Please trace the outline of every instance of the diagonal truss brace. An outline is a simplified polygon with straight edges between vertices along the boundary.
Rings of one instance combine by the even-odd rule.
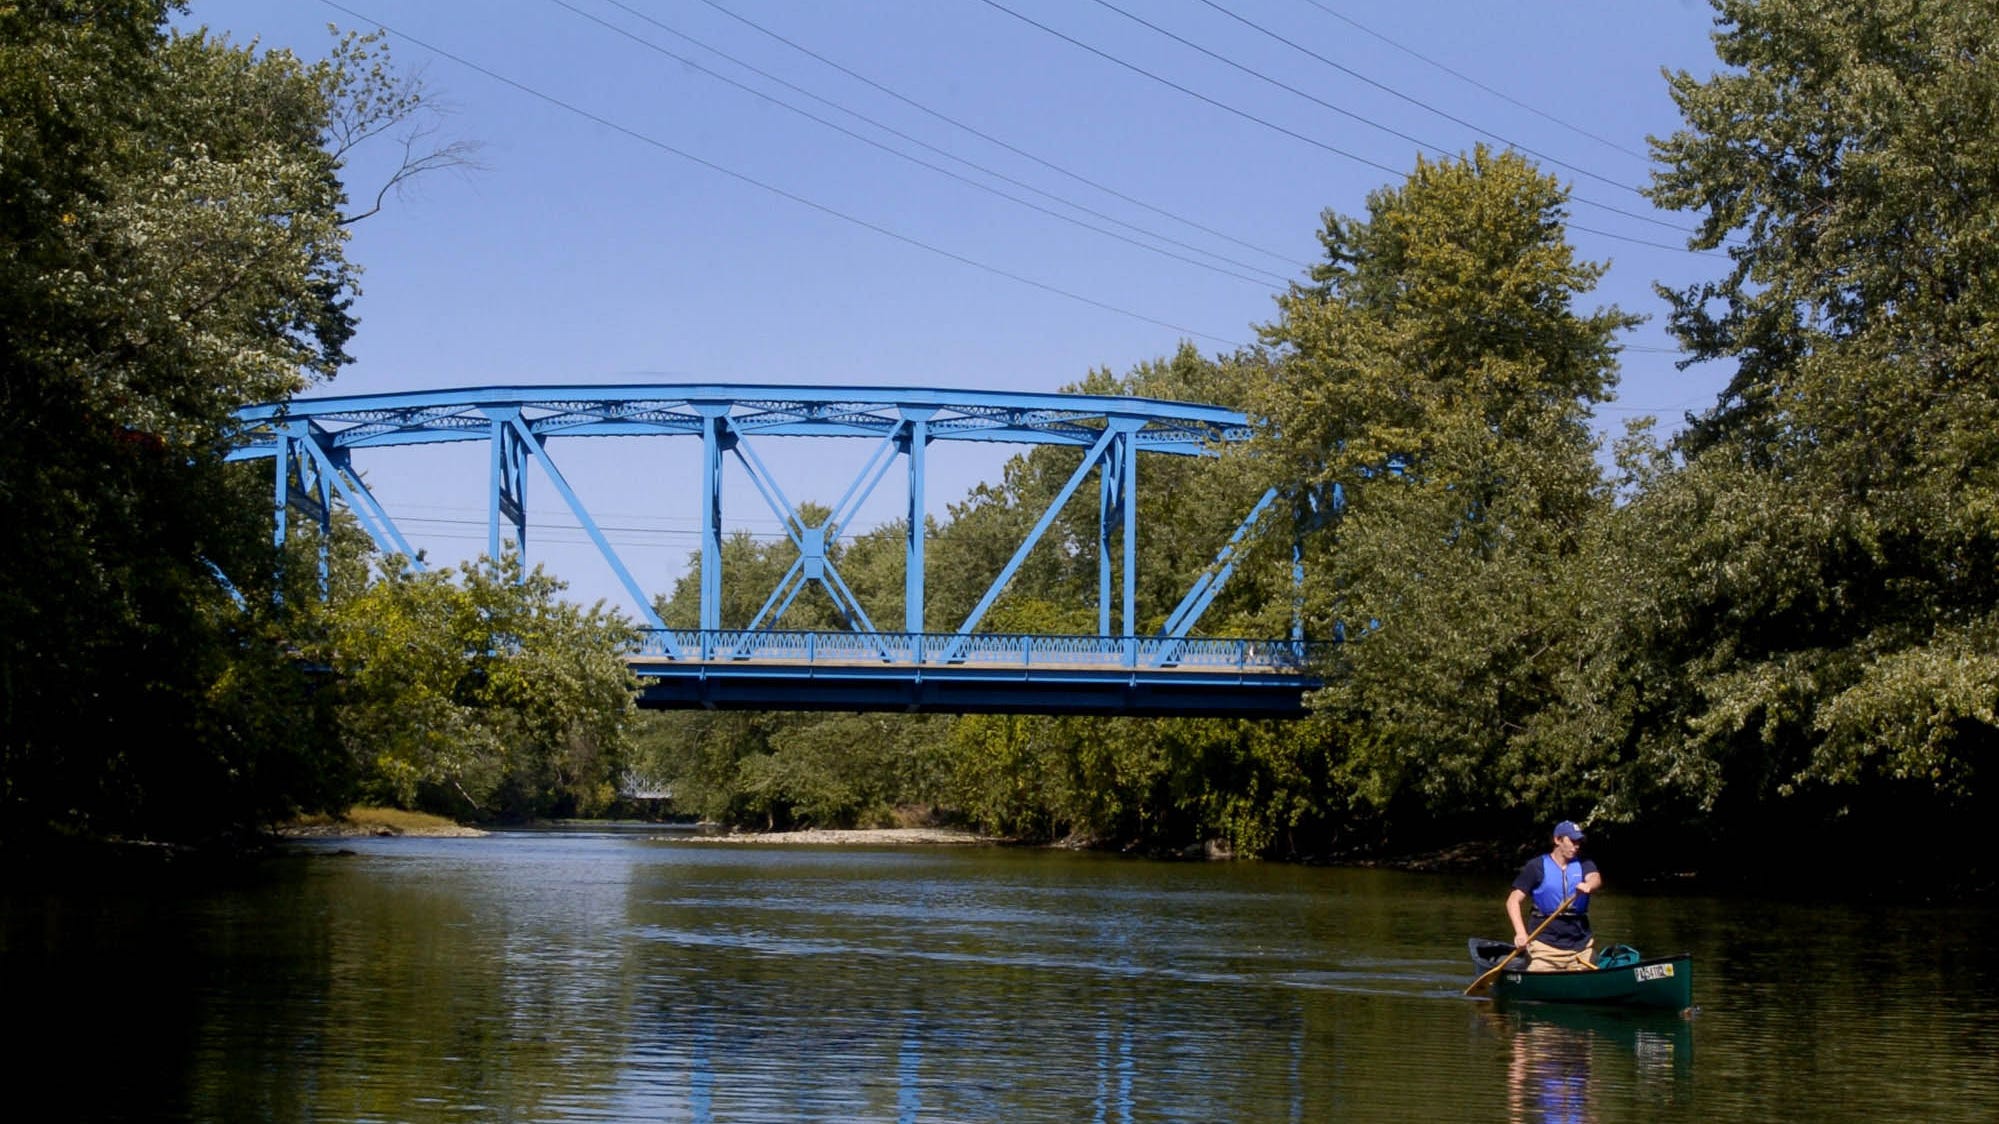
[[[1165,622],[1159,634],[1163,639],[1182,640],[1216,598],[1236,568],[1248,535],[1279,494],[1275,487],[1267,490]],[[1178,645],[1161,646],[1158,659],[1161,664],[1171,663],[1178,650]]]
[[[753,631],[781,619],[799,594],[812,582],[820,583],[852,631],[874,634],[878,631],[828,554],[894,465],[897,456],[908,456],[908,524],[905,537],[905,632],[922,633],[924,617],[924,482],[933,408],[903,406],[897,423],[877,445],[824,522],[817,527],[807,527],[771,474],[740,434],[735,434],[730,446],[800,552],[746,628]],[[882,658],[893,658],[884,646]]]
[[[808,526],[754,451],[739,433],[732,450],[800,553],[748,628],[758,630],[767,614],[777,620],[807,584],[816,581],[823,587],[852,631],[872,634],[878,631],[827,554],[853,511],[866,499],[887,469],[894,451],[893,436],[881,442],[832,515],[819,526]],[[782,595],[784,606],[769,614]]]
[[[668,655],[680,659],[681,655],[651,603],[546,450],[541,441],[530,429],[518,408],[485,407],[484,411],[495,424],[495,444],[500,444],[503,433],[511,433],[517,441],[505,454],[496,451],[493,461],[496,465],[509,457],[515,457],[522,471],[528,459],[538,460],[550,483],[563,499],[636,605],[646,625],[664,639]],[[496,494],[502,491],[502,481],[496,477],[494,484]],[[494,519],[496,528],[500,506],[496,498]]]
[[[275,461],[275,544],[282,546],[287,536],[287,510],[297,506],[319,520],[323,532],[330,530],[330,498],[337,491],[370,538],[384,554],[402,555],[412,567],[422,571],[425,565],[383,507],[352,468],[347,450],[331,447],[327,438],[311,421],[293,421],[277,427],[278,452]]]
[[[1083,456],[1078,466],[955,634],[956,638],[942,656],[946,662],[957,658],[965,640],[969,636],[1018,571],[1022,563],[1078,489],[1091,470],[1098,468],[1108,452],[1121,436],[1136,432],[1144,423],[1135,419],[1111,418],[1103,432]]]

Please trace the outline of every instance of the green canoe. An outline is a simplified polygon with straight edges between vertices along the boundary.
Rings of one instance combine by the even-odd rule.
[[[1493,999],[1498,1003],[1519,1002],[1571,1003],[1637,1007],[1678,1011],[1692,1006],[1692,975],[1690,954],[1646,960],[1627,946],[1617,945],[1603,951],[1598,957],[1599,969],[1585,972],[1532,972],[1503,969],[1493,980]],[[1473,938],[1468,942],[1472,960],[1481,974],[1515,953],[1512,942]]]

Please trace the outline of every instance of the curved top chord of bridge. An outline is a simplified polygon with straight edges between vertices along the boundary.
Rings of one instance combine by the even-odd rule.
[[[1230,576],[1249,530],[1273,503],[1275,491],[1262,496],[1154,636],[1135,634],[1139,453],[1201,456],[1250,435],[1246,417],[1220,407],[1126,397],[899,388],[646,384],[638,385],[503,387],[313,398],[243,409],[234,460],[272,459],[277,538],[283,542],[295,511],[328,528],[336,502],[342,503],[382,551],[421,560],[353,465],[360,451],[377,471],[393,471],[393,446],[484,441],[490,447],[488,553],[498,558],[508,537],[526,554],[528,465],[535,463],[639,609],[648,638],[629,661],[647,685],[641,702],[649,706],[1027,713],[1288,716],[1302,714],[1302,692],[1316,686],[1305,641],[1196,638],[1189,633]],[[1081,461],[962,624],[949,634],[924,632],[926,449],[939,440],[1070,446],[1082,451]],[[700,440],[701,531],[699,629],[669,629],[550,454],[554,437],[677,437]],[[1098,633],[1090,636],[1021,636],[980,632],[979,625],[1029,553],[1092,473],[1098,477],[1099,548]],[[746,629],[721,627],[724,455],[733,455],[784,528],[798,556]],[[830,549],[899,458],[907,461],[904,630],[879,631],[839,572]],[[827,518],[808,526],[750,442],[783,437],[873,439],[874,451]],[[822,588],[848,626],[843,632],[792,632],[773,627],[808,584]]]

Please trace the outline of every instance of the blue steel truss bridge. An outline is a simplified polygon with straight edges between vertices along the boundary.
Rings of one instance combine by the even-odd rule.
[[[1244,415],[1214,406],[1125,397],[901,388],[649,384],[635,385],[495,387],[294,400],[243,409],[233,460],[270,460],[277,539],[282,543],[300,515],[326,529],[342,505],[385,553],[423,562],[359,472],[394,473],[396,447],[479,441],[488,447],[488,549],[497,558],[508,541],[528,553],[528,482],[532,465],[595,546],[638,610],[646,639],[627,659],[645,684],[641,704],[656,707],[1275,717],[1297,716],[1314,679],[1315,646],[1301,639],[1199,637],[1194,628],[1238,564],[1245,539],[1277,498],[1273,490],[1256,502],[1155,633],[1136,633],[1140,456],[1209,456],[1251,433]],[[1065,446],[1080,451],[1078,465],[961,624],[948,633],[924,631],[927,450],[941,440]],[[669,629],[654,610],[653,596],[624,562],[558,464],[565,438],[698,440],[700,521],[699,628]],[[1058,515],[1094,477],[1099,516],[1097,634],[1080,636],[1000,635],[980,629],[988,612]],[[745,628],[723,628],[723,477],[730,463],[746,474],[796,550],[796,558]],[[884,480],[900,466],[906,500],[904,619],[900,632],[879,629],[840,573],[832,548]],[[870,442],[871,453],[828,516],[809,524],[755,448],[792,438],[847,438]],[[775,627],[810,585],[823,590],[845,622],[842,631],[801,632]]]

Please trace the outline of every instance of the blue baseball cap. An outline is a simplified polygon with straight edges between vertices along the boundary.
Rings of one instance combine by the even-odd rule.
[[[1555,827],[1552,834],[1553,838],[1570,838],[1580,843],[1584,841],[1585,834],[1582,828],[1573,821],[1565,820],[1558,823]]]

